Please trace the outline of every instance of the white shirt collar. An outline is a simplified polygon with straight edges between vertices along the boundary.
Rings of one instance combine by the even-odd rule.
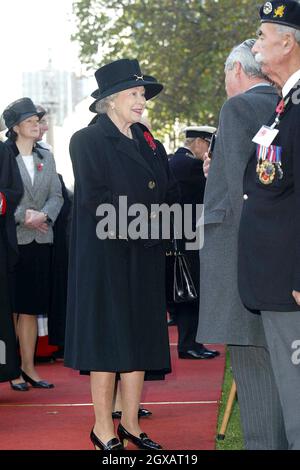
[[[292,89],[300,79],[300,69],[295,72],[295,73],[291,75],[285,84],[282,89],[282,95],[284,99]]]

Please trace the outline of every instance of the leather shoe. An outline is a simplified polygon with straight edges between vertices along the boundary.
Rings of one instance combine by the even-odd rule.
[[[197,351],[193,350],[189,350],[185,352],[178,352],[178,357],[181,359],[212,359],[216,357],[216,356],[220,354],[216,351],[216,353],[205,348],[201,349],[203,350]]]
[[[96,435],[92,429],[90,434],[90,438],[96,450],[101,450],[116,451],[123,450],[124,448],[120,441],[116,438],[113,438],[106,443],[106,444],[101,441]]]
[[[121,423],[119,423],[119,425],[117,429],[117,433],[123,447],[127,447],[128,440],[129,441],[130,441],[139,448],[143,449],[159,450],[163,448],[157,443],[148,437],[146,433],[142,433],[138,436],[140,437],[135,436],[130,433],[123,427]]]
[[[42,388],[47,389],[54,388],[54,384],[52,384],[46,381],[40,380],[42,381],[36,381],[34,380],[30,377],[23,371],[21,371],[21,374],[24,380],[30,384],[33,388]]]
[[[152,415],[152,413],[150,410],[142,408],[139,408],[138,415],[139,418],[148,417]],[[115,419],[121,419],[122,415],[122,411],[113,411],[112,414],[112,418]]]
[[[10,385],[13,390],[16,391],[29,391],[29,388],[26,382],[19,383],[17,384],[13,384],[10,380]]]
[[[143,408],[139,408],[138,415],[139,418],[146,417],[148,417],[152,415],[152,412],[150,410]]]
[[[220,355],[220,352],[216,350],[211,350],[204,347],[204,351],[205,350],[214,354],[215,356],[216,357]]]

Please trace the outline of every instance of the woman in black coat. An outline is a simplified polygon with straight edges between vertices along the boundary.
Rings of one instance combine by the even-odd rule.
[[[23,186],[15,159],[10,155],[4,144],[0,142],[0,382],[12,380],[20,376],[20,371],[15,333],[13,323],[12,306],[10,297],[9,274],[17,260],[17,247],[16,230],[14,218],[14,212],[23,194]]]
[[[170,363],[164,286],[165,270],[165,255],[163,242],[158,239],[134,239],[123,230],[129,228],[122,216],[135,203],[143,204],[148,211],[150,221],[155,221],[156,216],[150,205],[169,202],[169,176],[167,159],[160,154],[151,134],[139,123],[147,100],[158,94],[163,87],[152,78],[143,76],[136,60],[121,59],[101,68],[95,73],[99,88],[99,94],[93,106],[100,115],[95,124],[81,130],[71,138],[70,151],[75,176],[74,207],[71,236],[65,358],[66,365],[79,370],[91,372],[91,388],[95,411],[96,421],[90,437],[96,448],[114,450],[122,448],[122,443],[129,439],[141,448],[162,448],[143,434],[138,422],[138,411],[143,385],[145,371],[169,369]],[[120,373],[124,406],[118,433],[121,443],[116,439],[112,418],[112,402],[116,373]],[[112,208],[117,213],[114,221]],[[107,209],[112,217],[106,216]]]

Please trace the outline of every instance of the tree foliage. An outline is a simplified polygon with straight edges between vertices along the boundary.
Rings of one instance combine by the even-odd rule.
[[[80,42],[81,60],[90,67],[97,68],[105,63],[118,58],[138,58],[143,72],[155,76],[165,87],[164,91],[154,100],[150,110],[150,115],[154,128],[171,131],[176,117],[181,123],[194,124],[216,124],[220,108],[225,98],[224,85],[224,64],[226,57],[233,46],[254,35],[258,25],[258,11],[262,1],[236,0],[75,0],[74,9],[77,19],[77,32],[73,38]]]

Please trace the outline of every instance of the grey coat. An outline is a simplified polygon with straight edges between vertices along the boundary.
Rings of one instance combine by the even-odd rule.
[[[63,204],[61,184],[57,175],[55,163],[52,153],[45,149],[39,148],[37,153],[33,151],[34,165],[35,171],[34,184],[32,185],[30,176],[23,161],[22,156],[18,153],[17,148],[13,143],[6,143],[15,155],[23,183],[24,189],[24,194],[15,212],[15,219],[17,226],[17,239],[19,245],[23,245],[28,244],[35,240],[38,243],[53,243],[53,230],[52,225],[55,221]],[[36,230],[29,229],[24,226],[25,214],[27,209],[31,209],[39,211],[45,212],[51,220],[48,231],[45,235]]]
[[[206,187],[204,198],[204,246],[200,253],[200,305],[197,341],[207,343],[217,343],[260,346],[265,344],[261,317],[250,312],[244,307],[239,297],[237,279],[237,254],[238,232],[243,202],[243,177],[247,163],[255,150],[255,145],[251,140],[262,125],[267,123],[275,108],[278,98],[276,90],[268,86],[257,86],[242,94],[233,97],[226,102],[221,110],[218,135]]]

